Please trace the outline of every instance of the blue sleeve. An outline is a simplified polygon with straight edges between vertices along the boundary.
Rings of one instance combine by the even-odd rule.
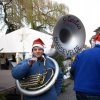
[[[61,70],[62,69],[60,69],[58,77],[55,83],[55,87],[57,95],[59,95],[61,92],[63,81],[63,74]]]
[[[22,61],[14,67],[12,69],[12,76],[16,79],[20,79],[26,76],[28,73],[30,69],[30,65],[28,64],[28,60],[24,60]]]

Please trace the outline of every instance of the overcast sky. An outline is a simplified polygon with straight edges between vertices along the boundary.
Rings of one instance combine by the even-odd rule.
[[[93,31],[100,26],[100,0],[54,0],[52,1],[56,1],[60,3],[64,3],[65,5],[69,7],[69,13],[74,15],[78,17],[82,22],[83,23],[86,30],[86,44],[89,45],[90,45],[89,43],[89,39],[92,38],[90,37],[96,33],[94,32]],[[1,33],[0,36],[2,35]]]
[[[89,45],[90,45],[89,43],[89,39],[92,38],[90,37],[96,33],[94,32],[93,31],[100,26],[100,0],[54,0],[52,1],[56,1],[60,3],[64,3],[65,5],[69,7],[69,14],[72,14],[78,17],[82,22],[83,23],[86,30],[86,44]]]

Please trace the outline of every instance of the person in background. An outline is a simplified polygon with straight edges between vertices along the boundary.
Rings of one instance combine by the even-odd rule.
[[[100,100],[100,33],[99,33],[96,35],[95,36],[92,41],[96,44],[93,47],[83,51],[80,53],[76,55],[76,57],[71,66],[71,68],[70,72],[73,77],[74,81],[74,89],[76,93],[76,96],[77,100]]]
[[[41,75],[44,71],[44,62],[43,55],[44,57],[45,58],[47,62],[46,63],[46,67],[50,67],[54,69],[55,71],[55,67],[53,62],[49,59],[47,57],[44,53],[44,45],[43,41],[39,38],[35,40],[34,41],[32,47],[32,58],[26,59],[22,61],[18,64],[12,69],[12,75],[14,78],[19,80],[25,77],[32,75],[36,75],[37,73],[41,73]],[[58,95],[60,95],[63,82],[63,74],[61,70],[60,69],[58,77],[55,83],[49,90],[38,96],[29,96],[25,95],[23,96],[24,100],[57,100]]]
[[[94,42],[95,35],[93,35],[90,40],[89,43],[90,41],[91,47],[91,48],[95,46],[95,40]]]
[[[17,64],[23,60],[23,54],[21,52],[17,52],[15,58],[16,58],[16,62]]]
[[[1,69],[6,69],[6,67],[5,62],[6,64],[5,54],[3,52],[0,56],[0,63]]]
[[[8,71],[9,69],[9,61],[7,57],[5,59],[5,66],[7,67],[5,67]]]
[[[14,54],[12,54],[12,60],[10,61],[15,62],[16,62],[16,59]]]

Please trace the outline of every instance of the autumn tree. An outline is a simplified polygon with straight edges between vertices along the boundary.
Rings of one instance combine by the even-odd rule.
[[[7,33],[11,32],[17,29],[19,25],[17,25],[21,23],[16,21],[19,21],[15,18],[19,18],[16,16],[15,15],[13,11],[13,8],[12,3],[13,5],[12,0],[1,0],[0,3],[0,11],[1,9],[0,16],[1,21],[3,18],[4,24],[2,28],[6,25],[8,27],[6,33]]]
[[[5,23],[8,27],[9,30],[9,26],[14,27],[16,29],[17,29],[24,26],[25,25],[30,25],[32,29],[38,30],[41,31],[45,31],[45,33],[48,28],[52,33],[53,28],[55,24],[58,19],[59,18],[64,15],[68,14],[68,7],[63,4],[59,4],[56,2],[54,2],[50,0],[2,0],[1,3],[2,6],[4,11],[5,16],[4,17],[4,21]]]

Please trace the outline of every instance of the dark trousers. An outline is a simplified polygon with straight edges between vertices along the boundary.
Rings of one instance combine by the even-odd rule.
[[[100,96],[96,95],[87,94],[83,93],[76,92],[76,96],[77,100],[100,100]]]
[[[1,69],[5,69],[6,65],[5,67],[5,64],[1,64]]]
[[[1,70],[8,70],[9,68],[9,66],[5,64],[1,64]]]

